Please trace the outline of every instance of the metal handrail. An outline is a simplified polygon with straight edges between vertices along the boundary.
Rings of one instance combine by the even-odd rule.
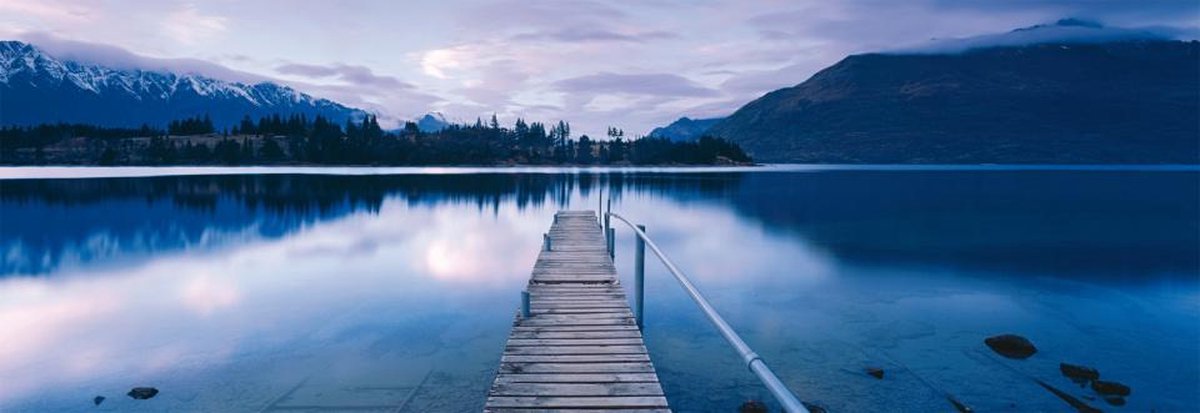
[[[763,361],[761,357],[751,349],[722,317],[718,313],[688,278],[659,248],[638,226],[616,213],[606,212],[606,217],[616,218],[629,226],[642,241],[649,247],[687,292],[730,345],[734,347],[748,367],[763,383],[787,412],[798,413],[808,413],[809,411]]]

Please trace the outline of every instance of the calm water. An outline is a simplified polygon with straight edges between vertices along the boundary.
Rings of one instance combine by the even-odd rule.
[[[544,232],[557,209],[595,209],[601,192],[613,198],[614,210],[648,225],[650,235],[689,273],[727,319],[801,397],[836,411],[950,411],[946,393],[981,411],[1067,411],[1069,406],[1033,382],[1038,378],[1108,411],[1194,411],[1200,407],[1200,177],[1195,168],[774,168],[710,172],[558,170],[323,170],[356,175],[269,174],[262,170],[205,170],[239,175],[168,176],[91,179],[33,179],[94,174],[90,169],[5,169],[0,180],[0,411],[265,411],[278,410],[479,411]],[[744,399],[771,399],[658,263],[648,262],[646,341],[670,402],[678,412],[734,411]],[[1058,374],[1061,361],[1090,365],[1134,389],[1126,407],[1111,407]],[[1000,359],[982,344],[983,337],[1010,332],[1028,336],[1041,350],[1027,361]],[[628,231],[618,227],[617,269],[630,278],[633,242]],[[161,394],[139,402],[123,395],[133,386],[157,386]],[[868,366],[885,368],[884,381],[860,372]],[[125,175],[155,174],[155,170],[116,170]],[[108,397],[98,408],[91,404],[97,394]]]

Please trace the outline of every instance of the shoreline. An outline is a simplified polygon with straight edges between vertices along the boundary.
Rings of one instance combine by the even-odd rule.
[[[772,173],[871,172],[1032,172],[1063,171],[1092,172],[1200,173],[1200,165],[1143,164],[1139,165],[1066,165],[1062,164],[1040,165],[925,165],[883,164],[871,165],[849,164],[757,164],[752,166],[682,165],[638,166],[406,166],[401,167],[359,166],[59,166],[0,166],[0,180],[37,179],[133,178],[171,176],[282,174],[354,176],[484,174],[548,174],[679,173],[699,174],[708,173],[740,173],[749,172]]]

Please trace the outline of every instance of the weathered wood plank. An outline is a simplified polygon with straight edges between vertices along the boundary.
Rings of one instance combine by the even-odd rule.
[[[616,411],[623,413],[670,413],[670,409],[622,409],[618,410],[608,409],[579,409],[575,408],[567,409],[548,409],[542,408],[534,409],[512,408],[485,408],[484,412],[489,413],[493,412],[498,413],[586,413],[610,413]]]
[[[637,327],[633,324],[625,325],[604,325],[588,326],[566,325],[555,325],[550,325],[537,326],[527,325],[516,325],[513,329],[514,332],[524,332],[528,331],[537,332],[568,332],[591,331],[637,331]]]
[[[616,338],[642,338],[641,334],[635,330],[612,330],[610,331],[515,331],[510,335],[510,339],[593,339]]]
[[[499,397],[488,397],[487,405],[492,408],[513,407],[567,408],[594,408],[607,409],[630,408],[667,408],[667,402],[665,397],[637,396],[573,397]]]
[[[649,362],[594,363],[551,363],[531,362],[529,363],[502,363],[499,370],[503,373],[513,373],[570,374],[599,373],[655,373],[654,368]]]
[[[610,346],[551,346],[529,347],[506,347],[504,353],[507,354],[521,354],[532,355],[539,354],[543,355],[556,354],[577,354],[581,355],[588,354],[643,354],[647,353],[645,347],[640,345],[635,346],[629,345],[614,345]]]
[[[513,355],[510,354],[502,356],[501,363],[585,363],[612,362],[649,362],[649,356],[645,354],[622,354],[614,355],[610,354],[600,355]]]
[[[504,374],[498,375],[495,381],[497,383],[512,383],[521,382],[544,383],[608,383],[631,382],[657,382],[657,375],[653,373],[596,374]]]
[[[529,346],[561,346],[584,345],[590,346],[601,345],[642,345],[644,341],[639,337],[634,338],[610,338],[588,339],[528,339],[510,338],[507,344],[508,347]]]
[[[535,396],[544,395],[567,396],[663,396],[663,391],[657,383],[607,383],[603,384],[591,383],[505,383],[493,385],[491,392],[494,396]]]

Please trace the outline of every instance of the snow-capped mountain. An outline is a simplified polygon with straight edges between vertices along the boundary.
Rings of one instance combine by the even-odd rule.
[[[178,74],[162,71],[125,70],[55,58],[32,45],[17,41],[0,41],[0,125],[29,125],[51,122],[83,123],[110,126],[164,125],[171,120],[208,114],[219,128],[232,125],[248,115],[253,118],[275,114],[305,114],[309,116],[323,115],[339,123],[366,114],[361,110],[347,107],[325,99],[318,99],[288,87],[268,82],[249,84],[224,81],[193,74]]]

